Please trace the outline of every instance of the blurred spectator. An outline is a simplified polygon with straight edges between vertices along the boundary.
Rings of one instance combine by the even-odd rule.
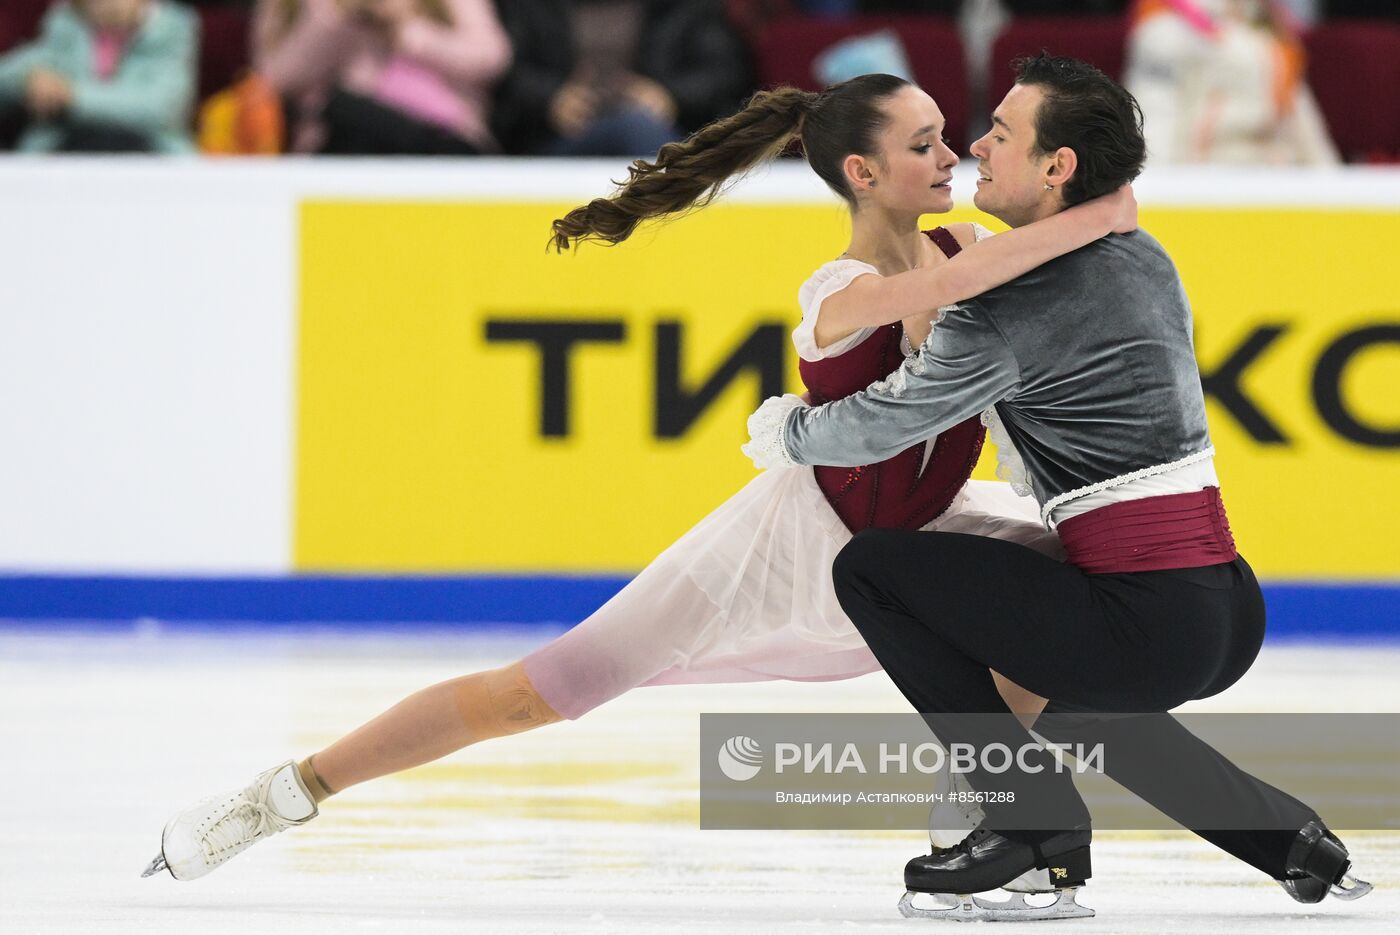
[[[557,155],[643,155],[652,153],[719,116],[734,112],[754,86],[748,51],[726,19],[720,0],[500,0],[499,10],[515,48],[515,66],[500,87],[496,104],[496,127],[509,152]]]
[[[810,16],[852,16],[864,14],[889,14],[934,15],[951,17],[957,15],[964,0],[787,0],[786,4],[793,11]],[[739,3],[732,0],[729,5],[731,9]]]
[[[17,144],[22,152],[193,152],[194,146],[187,127],[195,93],[199,25],[195,14],[166,0],[73,0],[54,4],[43,19],[39,38],[0,57],[0,107],[24,109],[26,126]]]
[[[750,43],[756,41],[772,20],[796,11],[795,0],[724,0],[724,10],[727,18]]]
[[[862,4],[859,0],[796,0],[796,5],[799,11],[805,14],[813,16],[851,16],[858,13]]]
[[[253,31],[254,69],[285,98],[293,115],[290,146],[293,151],[367,155],[463,155],[494,151],[498,148],[488,126],[491,88],[510,65],[511,49],[489,0],[257,0]]]
[[[1201,163],[1252,165],[1325,165],[1340,161],[1310,90],[1304,82],[1304,53],[1293,22],[1281,5],[1263,0],[1139,0],[1129,41],[1126,85],[1142,104],[1150,164]]]
[[[935,15],[951,17],[957,15],[963,4],[963,0],[860,0],[855,4],[865,13],[881,13]]]
[[[812,75],[824,86],[833,85],[858,76],[870,74],[890,74],[911,82],[915,80],[906,49],[898,33],[892,29],[884,29],[869,33],[850,36],[828,47],[812,61]]]
[[[1281,0],[1298,24],[1304,28],[1309,28],[1317,22],[1322,13],[1322,0]]]
[[[1129,5],[1129,0],[1002,0],[1003,4],[1012,16],[1077,16],[1111,14],[1122,14]]]

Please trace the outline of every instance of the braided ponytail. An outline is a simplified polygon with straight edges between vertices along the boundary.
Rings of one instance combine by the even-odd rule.
[[[854,208],[857,202],[841,166],[848,154],[873,155],[879,151],[879,136],[889,120],[880,104],[910,85],[905,79],[885,74],[868,74],[844,81],[816,94],[789,87],[759,92],[735,115],[708,124],[685,141],[663,145],[654,163],[638,159],[629,169],[629,177],[612,196],[591,201],[554,221],[550,245],[560,252],[589,238],[616,245],[629,237],[643,220],[676,215],[708,205],[723,189],[726,182],[781,152],[794,137],[800,137],[807,162],[829,188]]]
[[[708,124],[683,141],[663,145],[654,163],[638,159],[629,168],[629,177],[611,197],[595,199],[553,222],[551,244],[559,252],[590,238],[616,245],[629,237],[643,220],[674,215],[709,205],[730,179],[779,154],[800,133],[805,118],[815,106],[821,95],[787,87],[756,93],[739,113]]]

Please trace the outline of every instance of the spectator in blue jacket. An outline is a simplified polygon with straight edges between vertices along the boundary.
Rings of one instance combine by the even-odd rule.
[[[199,21],[194,13],[168,0],[62,0],[48,10],[38,39],[0,56],[0,107],[25,109],[28,123],[18,142],[18,150],[31,152],[94,151],[194,152],[189,123],[196,93]]]

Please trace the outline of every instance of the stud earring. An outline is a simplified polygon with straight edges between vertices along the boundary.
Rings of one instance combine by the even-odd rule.
[[[1044,187],[1045,191],[1053,191],[1054,187],[1052,184],[1046,183]]]
[[[872,188],[876,187],[877,183],[875,179],[871,179],[869,183],[869,187]]]

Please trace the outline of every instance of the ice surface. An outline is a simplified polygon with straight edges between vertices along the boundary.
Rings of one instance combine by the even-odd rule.
[[[938,924],[898,918],[901,867],[924,843],[912,833],[701,832],[698,825],[698,714],[703,711],[905,711],[904,701],[881,674],[837,684],[773,683],[641,689],[579,720],[467,749],[436,764],[349,790],[326,804],[319,820],[256,848],[209,877],[193,883],[137,876],[158,849],[160,829],[174,807],[243,784],[262,768],[312,751],[420,686],[517,658],[540,634],[449,636],[191,634],[151,628],[129,633],[51,635],[0,629],[0,763],[0,933],[99,933],[452,933],[907,932]],[[1400,932],[1400,833],[1347,833],[1359,869],[1378,889],[1360,902],[1301,907],[1263,876],[1185,833],[1102,833],[1095,836],[1095,875],[1080,900],[1100,912],[1095,920],[1052,923],[1054,933]],[[1269,645],[1250,674],[1225,694],[1184,710],[1283,711],[1400,711],[1400,646],[1320,647]]]

